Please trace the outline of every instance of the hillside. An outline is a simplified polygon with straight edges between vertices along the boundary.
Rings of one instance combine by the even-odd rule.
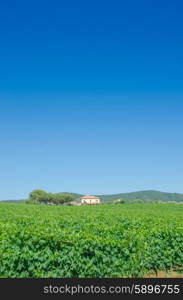
[[[145,191],[141,191],[126,193],[111,194],[103,195],[95,195],[100,197],[102,201],[106,202],[113,201],[117,199],[132,200],[137,199],[141,199],[145,201],[143,202],[151,202],[155,201],[168,202],[183,202],[183,194],[175,193],[169,193],[151,190],[147,190]],[[82,196],[81,194],[74,194],[73,192],[73,194],[76,199]]]
[[[113,201],[119,199],[129,200],[140,199],[144,200],[144,202],[151,202],[155,201],[166,202],[183,202],[183,194],[175,193],[170,193],[162,192],[151,190],[148,190],[144,191],[140,191],[128,193],[109,194],[105,195],[96,195],[100,197],[102,201],[107,202]],[[5,200],[3,201],[0,202],[18,203],[21,203],[26,200]],[[76,199],[77,199],[84,195],[82,194],[72,193],[66,192],[72,195]]]
[[[152,190],[147,190],[145,191],[141,191],[126,193],[111,194],[101,195],[95,195],[100,197],[102,201],[107,202],[113,201],[117,199],[132,200],[137,199],[141,199],[145,201],[143,202],[151,202],[155,201],[168,202],[183,202],[183,194],[175,193],[169,193]],[[82,196],[81,194],[72,193],[75,198],[76,199]]]
[[[24,203],[22,202],[26,201],[26,199],[23,199],[19,200],[1,200],[0,202],[13,203]]]
[[[123,193],[107,195],[100,195],[101,199],[106,202],[111,201],[118,199],[131,200],[137,199],[141,199],[145,202],[159,201],[164,202],[183,202],[183,194],[174,193],[170,193],[162,192],[152,190],[148,190],[146,191],[142,191],[127,193]]]

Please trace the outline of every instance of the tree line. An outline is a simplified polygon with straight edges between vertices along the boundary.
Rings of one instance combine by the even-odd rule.
[[[73,201],[74,199],[73,195],[64,193],[50,193],[43,190],[34,190],[30,193],[29,194],[29,199],[25,202],[28,204],[34,204],[59,205],[63,205],[64,203],[68,203]]]

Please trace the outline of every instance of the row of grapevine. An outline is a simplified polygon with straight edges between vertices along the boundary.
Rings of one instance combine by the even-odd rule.
[[[173,268],[183,269],[183,206],[174,204],[161,204],[113,205],[74,207],[54,207],[17,204],[0,204],[0,277],[141,277],[152,271],[165,270],[169,270]]]

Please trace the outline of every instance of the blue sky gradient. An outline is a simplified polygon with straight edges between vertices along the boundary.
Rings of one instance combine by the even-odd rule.
[[[40,188],[52,192],[65,191],[96,194],[126,192],[147,189],[154,189],[173,192],[183,192],[183,155],[183,32],[183,1],[114,1],[22,1],[7,1],[0,4],[0,170],[0,200],[25,198],[32,189]]]

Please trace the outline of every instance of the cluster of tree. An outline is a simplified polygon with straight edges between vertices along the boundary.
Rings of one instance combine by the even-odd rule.
[[[112,203],[119,204],[140,204],[145,203],[144,200],[140,199],[134,199],[130,200],[122,199],[118,199]]]
[[[124,199],[118,199],[116,200],[112,203],[119,204],[136,204],[151,203],[159,203],[161,202],[156,200],[147,202],[142,199],[132,199],[128,200]]]
[[[69,194],[59,193],[50,193],[46,192],[43,190],[34,190],[29,194],[29,198],[27,201],[28,204],[45,204],[63,205],[61,204],[72,202],[74,199],[73,195]]]

